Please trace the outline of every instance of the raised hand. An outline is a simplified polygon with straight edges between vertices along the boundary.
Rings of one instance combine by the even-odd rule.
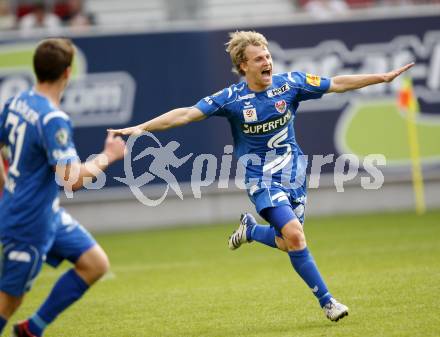
[[[104,152],[109,160],[109,164],[124,157],[126,153],[126,144],[124,140],[120,137],[119,136],[115,136],[115,134],[109,132],[107,137],[105,141]]]
[[[394,70],[384,74],[384,81],[388,83],[392,81],[398,76],[409,69],[414,66],[415,63],[413,61],[412,63],[406,64],[406,65]]]
[[[107,132],[116,136],[122,136],[139,135],[143,133],[144,131],[143,129],[138,126],[132,126],[134,127],[130,127],[121,129],[107,129]]]

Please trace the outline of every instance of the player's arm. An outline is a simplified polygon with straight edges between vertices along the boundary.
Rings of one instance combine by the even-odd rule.
[[[80,189],[86,181],[86,178],[95,178],[104,171],[105,171],[110,164],[124,157],[126,149],[125,144],[121,137],[116,137],[110,133],[106,138],[104,150],[93,159],[83,163],[76,161],[65,164],[60,163],[55,166],[56,173],[67,190],[72,191]]]
[[[151,120],[135,126],[121,129],[109,129],[108,131],[113,134],[118,135],[137,135],[143,133],[141,132],[150,131],[148,132],[160,131],[185,125],[191,122],[199,121],[205,119],[206,115],[201,112],[198,108],[194,107],[188,107],[186,108],[180,108],[174,109],[159,116]]]
[[[6,174],[5,169],[3,164],[2,149],[3,145],[4,144],[0,143],[0,195],[3,190],[5,184],[6,178]]]
[[[351,90],[359,89],[370,85],[382,83],[388,83],[394,80],[398,76],[412,67],[415,63],[411,63],[399,68],[386,73],[372,74],[346,75],[336,76],[331,79],[331,83],[329,88],[327,92],[329,93],[333,92],[340,93],[345,92]]]

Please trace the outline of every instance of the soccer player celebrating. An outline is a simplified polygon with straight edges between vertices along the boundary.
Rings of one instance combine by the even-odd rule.
[[[257,211],[271,226],[258,225],[252,215],[247,213],[242,216],[238,228],[231,236],[228,243],[230,249],[237,249],[244,243],[255,241],[287,252],[294,269],[312,291],[327,317],[334,322],[348,314],[348,308],[334,299],[328,289],[307,246],[303,226],[306,197],[305,179],[297,179],[305,176],[306,164],[301,158],[302,152],[295,139],[293,123],[300,101],[319,98],[326,93],[339,93],[364,87],[370,85],[391,81],[403,72],[409,69],[413,63],[387,73],[337,76],[332,78],[326,78],[299,72],[273,74],[273,63],[266,38],[261,34],[251,31],[238,31],[230,34],[230,40],[226,45],[236,72],[244,77],[244,81],[233,85],[199,101],[194,107],[178,108],[137,126],[116,130],[109,130],[110,134],[123,135],[136,135],[146,131],[158,131],[180,126],[212,116],[222,116],[229,119],[234,140],[235,153],[246,168],[245,180],[248,196],[255,205]]]
[[[90,179],[96,177],[111,163],[124,157],[126,144],[120,137],[108,136],[102,153],[86,163],[80,163],[73,141],[71,123],[67,114],[59,109],[61,96],[71,75],[71,66],[74,55],[74,47],[71,41],[66,39],[48,39],[41,42],[34,53],[33,62],[37,83],[33,89],[23,92],[8,100],[0,116],[0,147],[9,146],[9,169],[6,177],[4,167],[0,164],[0,186],[4,193],[0,201],[0,237],[3,248],[0,282],[0,334],[9,319],[21,304],[25,293],[29,291],[44,262],[56,267],[65,259],[73,263],[74,267],[61,276],[45,301],[34,315],[13,327],[13,336],[18,337],[42,336],[44,330],[62,312],[82,296],[90,286],[105,274],[109,267],[108,259],[104,251],[87,231],[59,206],[57,178],[70,191],[82,188],[86,178]]]

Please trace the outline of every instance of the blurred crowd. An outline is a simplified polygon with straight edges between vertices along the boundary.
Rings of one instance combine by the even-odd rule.
[[[61,27],[70,27],[74,30],[83,30],[94,24],[93,14],[85,12],[83,0],[0,0],[0,15],[2,18],[0,28],[7,29],[19,29],[23,34],[30,33],[37,28],[46,29],[49,33],[56,34]]]
[[[294,0],[297,7],[305,7],[311,4],[315,3],[319,3],[323,5],[328,4],[337,3],[340,5],[350,9],[365,8],[379,6],[389,6],[419,4],[426,4],[439,3],[440,1],[436,0]]]
[[[295,6],[309,13],[314,17],[323,19],[332,17],[334,15],[340,15],[349,14],[350,10],[355,9],[360,9],[391,6],[412,5],[435,4],[440,4],[440,0],[294,0]]]
[[[68,27],[76,31],[83,31],[95,24],[99,24],[95,19],[93,14],[86,9],[85,1],[91,2],[105,0],[0,0],[0,30],[9,30],[14,29],[18,30],[24,35],[32,33],[36,28],[44,29],[50,34],[56,34],[61,27]],[[326,19],[338,15],[349,15],[351,10],[365,8],[386,7],[407,5],[440,4],[440,0],[288,0],[294,5],[293,10],[299,13],[307,13],[318,19]],[[196,20],[201,9],[206,7],[206,0],[163,0],[167,11],[168,20]]]

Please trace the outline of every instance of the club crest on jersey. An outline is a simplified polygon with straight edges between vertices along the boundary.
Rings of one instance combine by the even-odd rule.
[[[285,112],[287,108],[287,104],[285,100],[280,100],[275,103],[275,107],[278,112],[282,114],[285,113]]]
[[[254,122],[258,120],[255,108],[246,108],[243,110],[243,114],[245,122]]]
[[[306,77],[306,82],[312,86],[320,87],[321,78],[320,76],[309,74],[307,72]]]
[[[58,130],[55,135],[56,140],[59,145],[64,146],[68,143],[69,135],[69,134],[67,130],[63,128],[62,128]]]
[[[280,95],[286,92],[290,89],[290,87],[287,82],[284,85],[278,88],[272,89],[267,91],[267,96],[270,98]]]

